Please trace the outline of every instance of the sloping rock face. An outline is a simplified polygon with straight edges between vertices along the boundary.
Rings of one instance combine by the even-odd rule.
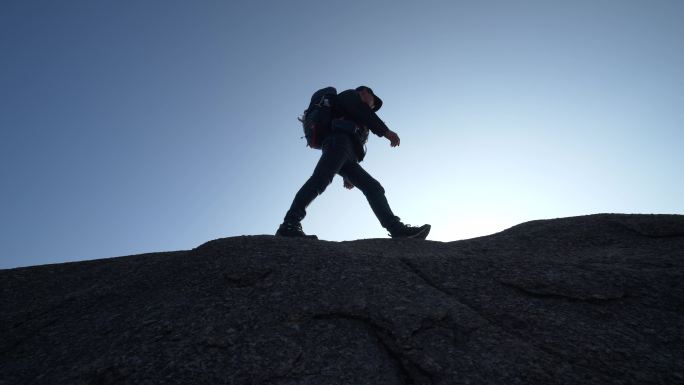
[[[596,215],[525,223],[491,236],[450,243],[408,240],[372,239],[342,243],[257,236],[216,239],[190,251],[162,253],[0,271],[0,384],[428,384],[684,384],[684,215]]]

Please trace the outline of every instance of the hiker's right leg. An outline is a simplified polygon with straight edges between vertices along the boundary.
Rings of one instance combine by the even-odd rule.
[[[431,226],[427,224],[422,226],[413,226],[407,225],[401,222],[399,217],[394,215],[385,196],[385,191],[381,184],[371,176],[356,162],[348,162],[340,169],[339,174],[346,178],[363,192],[367,199],[373,211],[383,227],[389,231],[392,238],[410,238],[425,239],[429,233]]]
[[[306,209],[311,202],[326,189],[340,169],[350,158],[353,154],[353,149],[349,138],[345,135],[335,134],[330,134],[332,135],[323,142],[322,154],[315,168],[313,173],[296,194],[290,208],[285,216],[284,221],[291,223],[299,223],[306,216]]]

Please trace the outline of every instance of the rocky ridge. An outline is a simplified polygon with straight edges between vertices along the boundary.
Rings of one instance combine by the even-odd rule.
[[[446,243],[427,241],[381,239],[335,242],[255,236],[216,239],[191,250],[4,270],[0,270],[0,384],[429,384],[684,384],[684,215],[597,215],[527,222],[491,236]]]

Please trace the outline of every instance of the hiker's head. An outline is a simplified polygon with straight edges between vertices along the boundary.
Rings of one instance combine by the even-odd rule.
[[[364,86],[360,86],[355,89],[359,92],[359,94],[364,103],[368,104],[370,108],[374,111],[378,111],[382,105],[382,100],[374,94],[371,88]]]

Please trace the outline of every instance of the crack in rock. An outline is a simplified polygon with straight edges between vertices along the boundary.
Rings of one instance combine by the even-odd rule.
[[[610,295],[594,294],[584,296],[582,295],[573,295],[547,291],[542,288],[538,289],[524,286],[510,282],[499,280],[498,282],[507,287],[512,288],[526,296],[537,298],[563,300],[568,302],[591,303],[599,304],[600,303],[605,303],[622,299],[627,297],[625,293],[621,292]]]
[[[403,264],[432,287],[454,299],[460,304],[470,309],[477,314],[484,320],[491,325],[499,328],[519,340],[530,344],[541,351],[573,366],[580,367],[591,372],[608,376],[611,374],[582,364],[570,359],[559,352],[530,340],[526,336],[502,323],[497,322],[474,306],[461,299],[453,294],[438,286],[421,271],[410,263],[406,258],[398,258]],[[499,281],[503,285],[512,287],[523,292],[527,295],[533,295],[538,296],[538,293],[529,293],[522,288],[514,285]],[[604,302],[612,300],[617,300],[621,297],[615,298],[595,300],[583,300],[573,299],[577,302]],[[565,300],[574,300],[570,297],[547,295],[550,297],[559,297]]]
[[[396,364],[400,371],[399,375],[405,385],[429,385],[433,383],[432,379],[432,375],[410,360],[402,351],[392,336],[392,332],[381,326],[369,318],[357,315],[342,313],[327,313],[323,314],[318,314],[311,317],[312,319],[321,320],[359,321],[365,324],[377,339],[383,349],[391,360]]]
[[[291,365],[285,374],[279,375],[274,375],[263,380],[263,383],[276,382],[291,380],[295,380],[301,378],[309,376],[320,375],[320,372],[312,373],[306,373],[306,372],[295,374],[297,375],[291,375],[294,369],[301,360],[304,354],[303,350],[300,350],[297,356],[293,361]]]
[[[260,271],[244,273],[223,273],[223,277],[226,282],[228,287],[237,288],[242,288],[256,286],[260,282],[265,280],[272,274],[273,270],[266,270],[264,271]]]
[[[403,263],[403,265],[407,267],[410,271],[419,277],[430,286],[434,288],[444,294],[450,297],[457,299],[452,293],[450,293],[436,284],[426,275],[419,269],[412,264],[408,259],[404,258],[398,258],[399,261]]]

